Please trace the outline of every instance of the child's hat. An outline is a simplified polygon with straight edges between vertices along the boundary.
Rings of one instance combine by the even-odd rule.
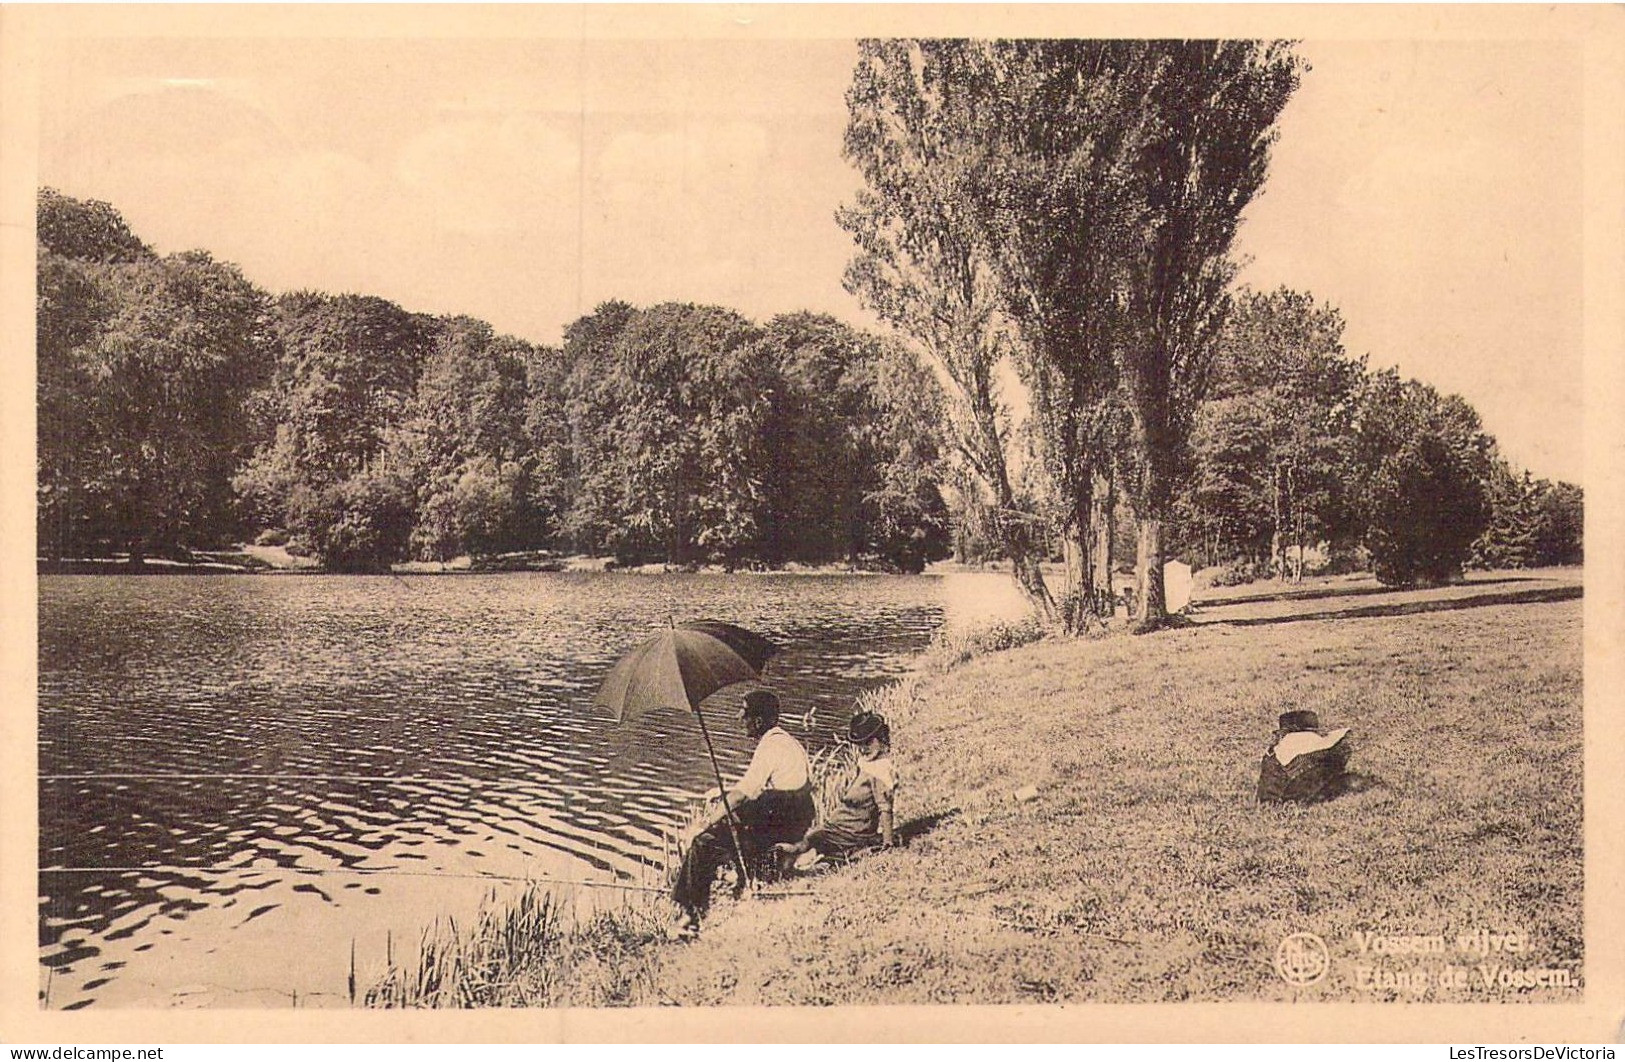
[[[858,712],[851,719],[848,729],[848,740],[855,744],[862,744],[876,737],[881,737],[884,741],[889,735],[889,728],[884,718],[876,712]]]

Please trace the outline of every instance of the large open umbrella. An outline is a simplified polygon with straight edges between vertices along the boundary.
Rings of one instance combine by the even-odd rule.
[[[720,621],[704,620],[675,624],[627,653],[612,669],[598,691],[595,702],[612,710],[617,723],[656,708],[687,708],[695,712],[718,787],[743,884],[749,880],[715,750],[700,705],[711,694],[727,686],[760,678],[762,668],[777,649],[769,640],[746,629]]]

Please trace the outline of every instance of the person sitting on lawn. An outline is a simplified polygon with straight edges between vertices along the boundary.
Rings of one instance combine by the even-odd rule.
[[[754,689],[745,695],[741,714],[747,735],[758,742],[746,773],[719,799],[713,799],[704,818],[693,829],[671,893],[680,911],[674,927],[680,935],[693,935],[709,905],[711,888],[719,868],[735,862],[734,830],[748,865],[756,854],[771,851],[775,845],[802,837],[814,819],[816,811],[811,793],[808,757],[803,745],[778,725],[780,706],[777,696],[765,689]],[[733,830],[728,824],[728,808],[733,812]]]
[[[1263,803],[1316,803],[1334,798],[1348,787],[1347,763],[1350,753],[1349,728],[1328,730],[1321,727],[1317,712],[1296,709],[1280,714],[1278,730],[1262,760],[1256,798]]]
[[[857,776],[844,788],[837,805],[824,822],[809,830],[798,843],[777,845],[777,851],[785,860],[812,851],[825,858],[844,860],[870,848],[892,846],[894,839],[894,799],[897,781],[890,750],[890,731],[886,720],[877,713],[861,712],[852,717],[848,730],[848,740],[858,750]]]

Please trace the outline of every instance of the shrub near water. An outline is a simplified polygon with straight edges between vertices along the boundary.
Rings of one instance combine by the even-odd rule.
[[[986,654],[1010,649],[1042,640],[1050,633],[1040,618],[1034,614],[1014,620],[1002,620],[965,630],[941,630],[933,638],[926,655],[933,671],[944,672]]]

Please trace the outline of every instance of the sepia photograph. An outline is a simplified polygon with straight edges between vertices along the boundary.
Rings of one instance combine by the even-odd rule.
[[[307,1039],[588,1040],[1615,1040],[1622,1028],[1617,414],[1620,338],[1622,16],[1616,7],[1318,9],[793,6],[42,7],[2,10],[9,623],[3,847],[6,1041]]]

